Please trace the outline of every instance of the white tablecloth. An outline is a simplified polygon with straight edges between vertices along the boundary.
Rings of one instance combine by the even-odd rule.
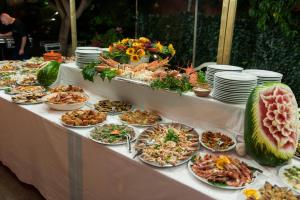
[[[133,154],[129,153],[126,146],[104,146],[87,139],[91,128],[77,129],[64,128],[60,123],[61,112],[49,110],[45,104],[20,106],[10,103],[10,96],[0,92],[0,161],[9,167],[22,181],[32,184],[49,200],[64,200],[69,199],[73,200],[126,199],[153,199],[157,200],[170,199],[185,199],[189,200],[196,199],[210,199],[206,196],[215,199],[237,199],[241,191],[231,191],[214,188],[198,181],[188,171],[186,164],[177,167],[165,169],[154,168],[142,163],[138,159],[132,160]],[[175,121],[179,121],[194,126],[198,131],[214,125],[218,127],[225,127],[230,130],[242,130],[243,106],[224,104],[211,99],[197,98],[191,95],[180,96],[174,93],[162,91],[154,91],[144,86],[139,86],[116,80],[109,83],[98,80],[94,83],[83,81],[79,70],[72,65],[65,65],[61,68],[58,82],[76,84],[86,89],[91,97],[91,102],[104,98],[122,99],[131,101],[139,106],[158,110],[163,116]],[[262,183],[267,180],[280,184],[276,176],[277,168],[263,168],[250,159],[245,158],[254,165],[265,170],[264,174],[258,177],[257,183]],[[109,116],[106,122],[118,122],[118,116]],[[136,129],[138,134],[144,129]],[[299,163],[293,159],[293,163]]]

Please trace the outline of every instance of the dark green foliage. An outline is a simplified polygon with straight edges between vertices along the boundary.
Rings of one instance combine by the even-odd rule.
[[[96,68],[95,70],[96,63],[92,63],[87,65],[83,68],[82,73],[84,80],[90,80],[88,81],[94,82],[94,77],[97,73]]]
[[[283,74],[283,82],[290,86],[295,94],[295,95],[300,106],[300,37],[295,37],[292,39],[285,34],[281,29],[275,26],[268,26],[265,31],[258,30],[256,21],[246,16],[247,17],[237,17],[235,24],[235,29],[231,57],[231,64],[246,68],[253,68],[270,70],[279,72]],[[184,13],[178,13],[180,14],[169,16],[149,15],[141,17],[141,27],[139,35],[144,35],[154,39],[173,43],[177,52],[175,56],[172,60],[172,64],[184,65],[185,66],[191,62],[192,54],[193,22],[194,18],[192,14]],[[220,16],[210,17],[205,17],[199,13],[198,18],[199,25],[198,30],[196,61],[196,66],[206,62],[212,62],[216,61],[220,23]]]

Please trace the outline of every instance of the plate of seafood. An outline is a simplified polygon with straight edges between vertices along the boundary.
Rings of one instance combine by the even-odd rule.
[[[18,104],[27,105],[38,104],[43,103],[43,98],[46,94],[45,92],[42,92],[38,93],[25,93],[16,95],[11,98],[14,103]]]
[[[132,143],[136,138],[136,134],[133,128],[129,126],[122,124],[105,124],[101,126],[96,126],[90,133],[89,137],[94,141],[101,144],[110,145],[120,145],[125,144],[129,142],[129,139]]]
[[[166,167],[174,167],[182,164],[187,162],[199,149],[199,137],[197,132],[192,128],[188,126],[182,124],[176,123],[166,123],[164,124],[158,124],[152,127],[150,127],[140,134],[138,138],[135,146],[136,156],[138,156],[140,160],[152,166],[165,168]]]
[[[16,84],[16,78],[13,76],[6,76],[1,78],[0,79],[0,90],[3,90],[8,88],[15,84]]]
[[[231,134],[222,130],[206,130],[200,134],[200,141],[201,145],[210,150],[214,152],[223,152],[231,150],[236,146],[236,141],[235,137]]]
[[[0,67],[0,72],[15,72],[17,69],[17,67],[13,65],[8,63],[9,64],[5,64],[1,66]]]
[[[300,197],[295,195],[289,188],[285,187],[281,187],[274,184],[268,183],[270,182],[265,182],[264,184],[258,185],[243,189],[237,199],[240,200],[262,200],[266,199],[275,200],[284,200],[282,199],[289,200],[299,200],[300,198]]]
[[[106,112],[110,114],[119,114],[126,111],[130,111],[132,109],[132,105],[126,102],[120,101],[100,100],[102,101],[98,101],[95,105],[94,103],[94,108],[99,111],[102,112]]]
[[[128,124],[133,126],[142,127],[147,127],[152,126],[158,123],[162,120],[161,116],[158,115],[157,112],[153,111],[144,111],[137,109],[137,110],[125,112],[118,116],[123,123]]]
[[[69,85],[58,85],[60,86],[50,88],[49,90],[51,93],[62,92],[84,92],[84,91],[81,87],[77,86]]]
[[[188,164],[188,168],[192,175],[201,181],[209,185],[220,188],[232,190],[241,189],[254,182],[260,170],[255,168],[240,160],[234,157],[228,155],[216,154],[211,154],[199,153],[191,158]]]
[[[31,74],[27,74],[27,75],[20,76],[17,81],[17,84],[23,86],[31,86],[36,85],[38,84],[36,75]]]
[[[50,108],[56,110],[76,110],[84,106],[87,101],[88,101],[88,97],[86,94],[77,92],[56,92],[58,93],[53,93],[48,95],[44,97],[45,102],[48,106]]]
[[[78,109],[80,110],[71,111],[64,113],[61,117],[61,123],[65,126],[66,126],[74,128],[86,128],[93,127],[100,124],[106,120],[106,113],[96,111],[92,110],[84,110]]]
[[[300,194],[300,166],[292,165],[286,165],[280,168],[278,173],[280,178],[284,184],[294,191]]]
[[[296,152],[295,151],[294,158],[295,158],[299,160],[300,160],[300,141],[298,141]]]
[[[5,93],[11,95],[13,95],[25,93],[35,93],[44,92],[47,90],[44,87],[40,86],[15,86],[5,89]]]

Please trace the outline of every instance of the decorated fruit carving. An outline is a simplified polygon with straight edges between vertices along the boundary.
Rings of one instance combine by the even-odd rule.
[[[247,103],[245,117],[245,129],[244,136],[247,153],[253,157],[257,162],[263,165],[272,166],[282,165],[292,158],[296,149],[298,140],[297,127],[298,122],[297,103],[294,95],[290,88],[286,85],[281,83],[267,83],[256,87],[252,92]]]

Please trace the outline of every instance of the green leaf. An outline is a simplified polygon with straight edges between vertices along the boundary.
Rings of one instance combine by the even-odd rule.
[[[92,63],[87,65],[83,68],[82,73],[84,80],[88,80],[92,82],[94,82],[94,77],[97,73],[95,66],[97,65],[96,63]]]
[[[104,69],[101,73],[100,71],[99,75],[104,82],[105,78],[107,78],[110,82],[116,75],[117,77],[117,71],[115,70],[109,69],[111,68],[108,68]]]

